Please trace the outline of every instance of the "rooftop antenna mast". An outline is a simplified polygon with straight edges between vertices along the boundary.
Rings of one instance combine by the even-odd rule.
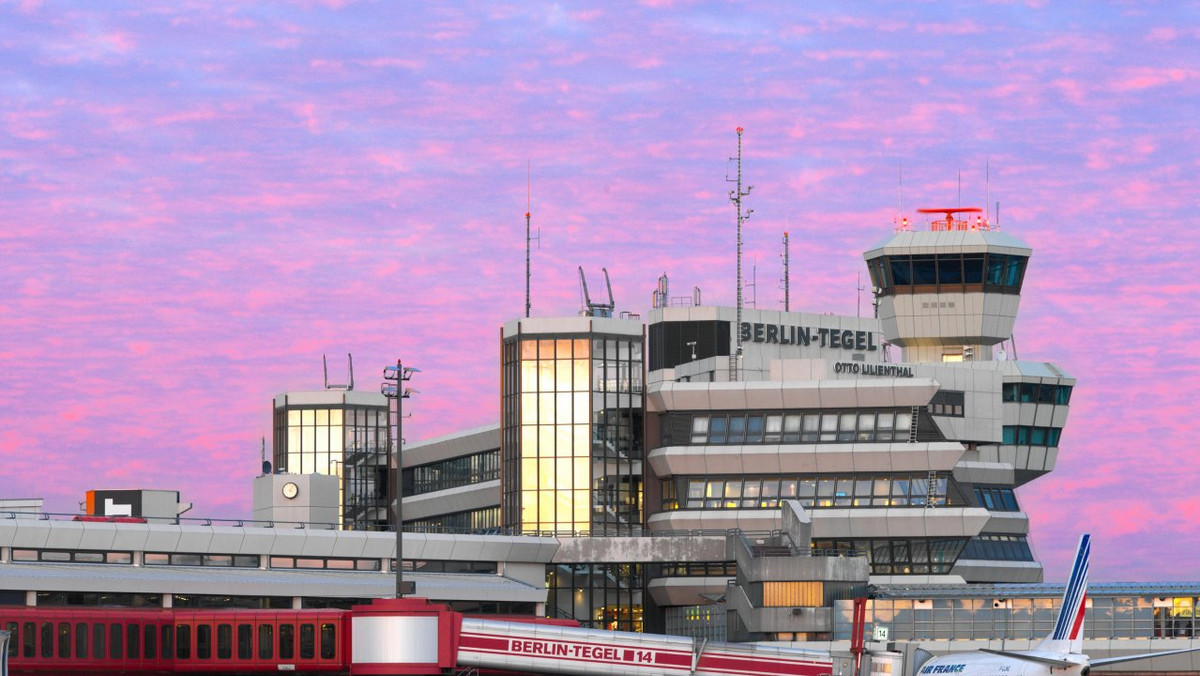
[[[324,385],[326,390],[340,390],[353,391],[354,386],[352,354],[348,353],[348,384],[329,384],[327,361],[325,355],[322,355],[324,376]]]
[[[864,289],[861,278],[861,270],[858,273],[857,289],[856,310],[856,316],[861,318],[861,296]]]
[[[535,237],[531,233],[531,162],[527,160],[527,210],[525,215],[526,221],[526,246],[525,269],[526,282],[525,289],[525,317],[529,319],[531,310],[530,290],[531,272],[531,242],[537,240],[540,250],[540,226]]]
[[[736,128],[738,140],[738,157],[729,159],[737,161],[737,172],[736,179],[726,178],[727,182],[736,182],[736,189],[729,192],[730,201],[735,205],[737,213],[737,299],[736,324],[734,331],[736,338],[736,354],[731,358],[730,367],[730,381],[738,381],[738,367],[743,351],[741,332],[743,305],[742,270],[742,257],[743,241],[742,236],[743,224],[753,214],[753,209],[747,209],[744,214],[742,208],[743,198],[751,193],[753,186],[747,186],[743,192],[742,159],[742,139],[744,130],[740,126]]]
[[[783,277],[784,303],[785,312],[790,311],[790,287],[789,264],[790,259],[789,246],[789,233],[785,230],[782,241],[783,249],[781,256],[783,261]]]
[[[894,223],[896,231],[907,230],[908,226],[908,219],[903,215],[902,172],[902,163],[898,165],[898,212],[894,219]]]
[[[582,265],[578,267],[584,304],[584,316],[595,317],[612,317],[615,306],[609,276],[606,268],[602,268],[605,279],[608,296],[608,303],[593,302],[590,297]]]

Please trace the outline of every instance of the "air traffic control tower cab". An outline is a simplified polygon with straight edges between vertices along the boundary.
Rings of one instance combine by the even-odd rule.
[[[1011,235],[995,230],[977,207],[948,209],[920,209],[920,213],[944,214],[944,219],[934,220],[927,231],[909,230],[906,221],[895,235],[864,254],[877,297],[879,318],[886,341],[903,349],[903,362],[990,361],[993,346],[1011,339],[1024,273],[1031,249]]]

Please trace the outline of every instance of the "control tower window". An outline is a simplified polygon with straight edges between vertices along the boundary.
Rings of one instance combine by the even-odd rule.
[[[1022,255],[993,253],[985,254],[904,255],[885,256],[867,261],[872,283],[885,295],[897,293],[927,293],[951,291],[984,291],[1004,293],[1019,293],[1028,258]]]

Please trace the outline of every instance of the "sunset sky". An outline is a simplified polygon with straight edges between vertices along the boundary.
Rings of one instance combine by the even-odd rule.
[[[795,3],[791,2],[493,3],[327,2],[0,2],[0,498],[44,497],[47,512],[74,512],[88,488],[179,489],[197,517],[246,518],[275,393],[322,387],[321,356],[339,381],[352,352],[361,389],[377,389],[381,367],[399,357],[420,369],[404,430],[409,442],[498,421],[498,326],[523,314],[527,183],[540,244],[533,252],[533,315],[574,315],[580,308],[578,265],[597,289],[607,267],[619,310],[645,314],[658,276],[669,274],[675,296],[700,286],[705,304],[734,304],[736,229],[726,179],[742,125],[751,217],[745,233],[748,297],[763,309],[781,307],[780,238],[791,231],[792,309],[854,315],[863,251],[893,233],[903,172],[903,211],[959,204],[999,207],[1002,229],[1033,247],[1015,334],[1019,358],[1051,362],[1078,379],[1056,471],[1018,491],[1048,580],[1062,580],[1080,532],[1094,533],[1093,582],[1200,580],[1200,458],[1187,413],[1200,401],[1200,284],[1191,270],[1200,258],[1200,4],[1192,2]]]

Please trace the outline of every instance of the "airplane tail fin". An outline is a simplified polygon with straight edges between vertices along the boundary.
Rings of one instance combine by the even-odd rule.
[[[1087,584],[1090,556],[1090,534],[1082,534],[1053,632],[1039,644],[1038,649],[1055,652],[1082,653],[1083,623],[1086,604]]]

